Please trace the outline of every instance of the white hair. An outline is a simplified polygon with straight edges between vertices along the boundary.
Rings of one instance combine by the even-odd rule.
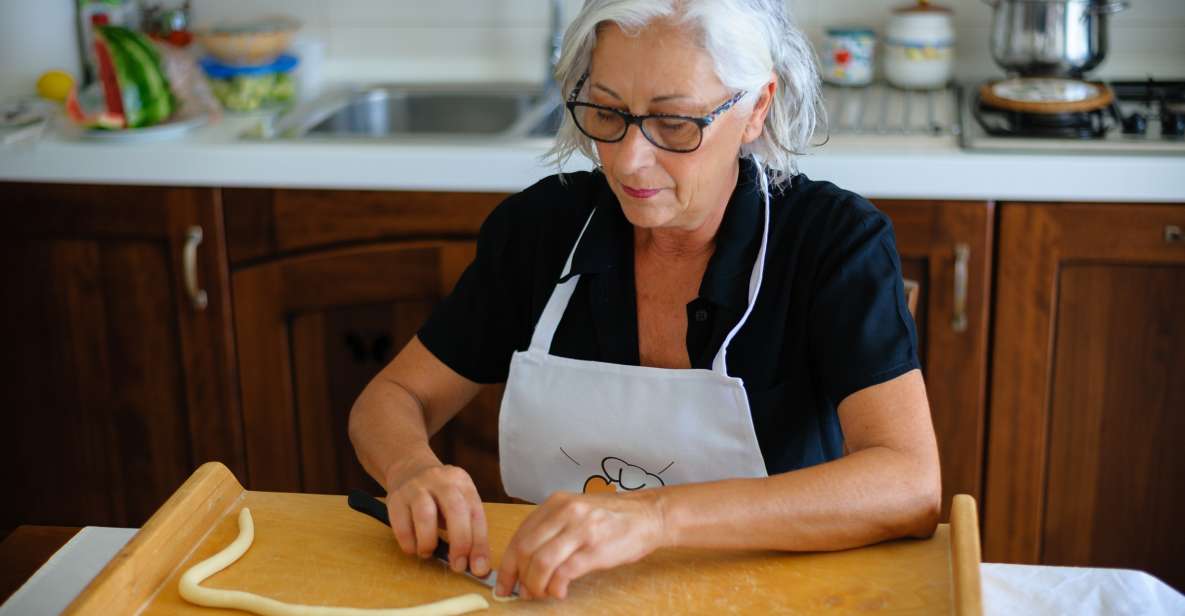
[[[687,26],[700,37],[697,42],[711,58],[718,78],[729,89],[748,92],[737,107],[751,110],[772,72],[777,77],[777,89],[759,138],[741,147],[740,156],[749,156],[768,172],[771,185],[781,185],[797,173],[796,157],[803,154],[823,116],[815,54],[808,40],[794,23],[784,0],[587,0],[567,30],[555,77],[565,98],[589,69],[599,26],[610,21],[628,33],[637,33],[654,19],[668,19]],[[592,160],[598,160],[593,142],[576,127],[569,113],[564,113],[556,140],[545,159],[560,168],[577,150]]]

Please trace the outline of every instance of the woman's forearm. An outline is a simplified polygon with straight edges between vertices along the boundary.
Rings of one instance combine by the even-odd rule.
[[[429,447],[426,423],[420,402],[406,389],[394,382],[380,377],[370,383],[355,402],[349,417],[349,437],[364,468],[379,484],[387,488],[392,470],[401,470],[416,466],[440,465],[440,461]]]
[[[633,497],[651,499],[661,512],[664,528],[664,541],[668,546],[728,549],[773,549],[791,551],[817,551],[847,549],[903,536],[925,537],[933,533],[940,511],[941,490],[937,470],[909,455],[885,447],[871,447],[831,462],[762,479],[742,479],[667,487],[636,493]]]

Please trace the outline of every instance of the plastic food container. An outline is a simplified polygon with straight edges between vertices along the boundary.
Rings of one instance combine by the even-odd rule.
[[[237,23],[224,23],[209,27],[198,28],[195,32],[197,40],[209,54],[223,64],[239,66],[256,66],[274,61],[289,47],[293,35],[301,26],[300,21],[284,16],[277,16]]]
[[[237,66],[224,64],[211,57],[203,58],[200,62],[210,84],[211,91],[225,109],[233,111],[253,111],[259,109],[286,105],[294,101],[297,89],[293,72],[299,61],[294,55],[284,54],[267,64],[252,66]]]
[[[827,29],[820,60],[821,64],[822,79],[829,83],[841,85],[859,86],[868,84],[873,80],[874,55],[876,40],[875,32],[871,28],[861,27],[833,27]]]
[[[953,67],[955,35],[952,23],[952,15],[949,9],[924,1],[894,10],[886,27],[884,50],[884,66],[886,80],[898,87],[912,89],[931,89],[944,87],[951,79]]]

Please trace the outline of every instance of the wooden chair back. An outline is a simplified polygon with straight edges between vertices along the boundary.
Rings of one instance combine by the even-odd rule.
[[[920,286],[918,282],[908,279],[904,279],[903,281],[907,304],[912,317],[916,319],[917,313],[916,313],[918,298],[920,291]]]

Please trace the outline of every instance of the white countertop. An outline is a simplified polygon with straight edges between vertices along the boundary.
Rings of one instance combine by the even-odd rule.
[[[381,143],[242,140],[237,136],[259,121],[259,116],[228,115],[219,122],[196,130],[184,138],[157,143],[115,143],[77,140],[50,129],[38,140],[0,146],[0,180],[13,181],[200,186],[346,188],[353,189],[516,192],[555,171],[539,160],[550,143],[539,139],[497,143]],[[801,169],[814,180],[825,179],[866,196],[880,198],[1150,202],[1185,202],[1185,156],[995,154],[961,151],[954,137],[839,135],[801,160]],[[568,169],[590,168],[591,162],[573,160]]]

